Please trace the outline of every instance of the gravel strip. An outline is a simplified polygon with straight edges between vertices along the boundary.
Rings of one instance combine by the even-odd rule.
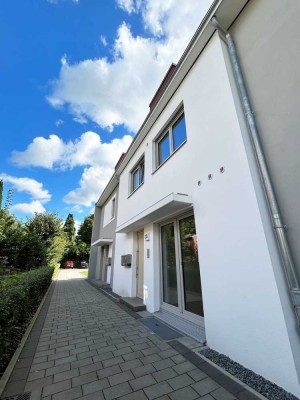
[[[221,367],[229,373],[270,400],[300,400],[290,393],[286,392],[285,390],[252,371],[233,361],[228,357],[213,350],[209,349],[205,349],[199,353]]]

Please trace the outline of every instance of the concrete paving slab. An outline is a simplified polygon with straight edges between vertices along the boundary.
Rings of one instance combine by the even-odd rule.
[[[75,399],[94,400],[107,400],[120,399],[124,400],[169,399],[218,400],[250,399],[244,388],[232,383],[218,371],[205,361],[197,356],[194,351],[201,345],[192,339],[183,337],[178,341],[165,341],[140,322],[144,319],[139,315],[130,310],[105,293],[99,291],[85,280],[78,270],[61,270],[42,317],[29,336],[22,355],[13,372],[4,393],[10,396],[30,391],[32,400],[71,400]]]

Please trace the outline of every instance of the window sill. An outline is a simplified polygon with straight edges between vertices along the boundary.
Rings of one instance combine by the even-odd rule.
[[[187,140],[186,140],[174,151],[173,152],[173,153],[168,156],[160,165],[156,167],[157,168],[153,170],[152,175],[156,173],[156,171],[158,171],[172,156],[180,149],[186,144]]]
[[[128,195],[127,199],[129,199],[132,195],[138,191],[138,189],[144,185],[144,182],[142,182],[137,188]]]

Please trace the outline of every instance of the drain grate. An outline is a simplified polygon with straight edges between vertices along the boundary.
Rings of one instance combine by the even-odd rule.
[[[25,393],[19,394],[11,396],[6,397],[1,399],[2,400],[29,400],[30,398],[31,392],[27,392]]]

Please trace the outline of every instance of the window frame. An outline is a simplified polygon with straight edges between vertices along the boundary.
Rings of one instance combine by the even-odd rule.
[[[116,210],[116,197],[114,197],[111,202],[111,220],[115,218]]]
[[[185,122],[185,113],[183,108],[176,112],[175,116],[171,118],[167,125],[158,136],[154,139],[155,151],[155,168],[154,172],[162,166],[170,157],[186,143],[187,139],[187,133],[185,140],[174,150],[174,144],[173,127],[177,124],[179,120],[183,117]],[[159,146],[167,135],[169,138],[169,155],[160,163],[160,155]],[[186,129],[186,123],[185,126]]]
[[[140,158],[139,160],[131,170],[130,172],[130,176],[129,195],[130,195],[140,188],[143,184],[145,179],[145,160],[144,153]],[[138,184],[135,188],[135,175],[137,171],[139,173],[138,178],[139,183]]]

